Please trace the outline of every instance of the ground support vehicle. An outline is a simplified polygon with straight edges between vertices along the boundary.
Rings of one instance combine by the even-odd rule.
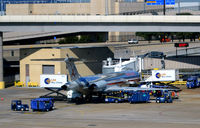
[[[173,91],[171,91],[171,95],[172,99],[179,99],[179,92]]]
[[[123,102],[127,101],[127,95],[122,92],[123,91],[114,91],[106,93],[105,98],[105,102],[112,103],[116,103]]]
[[[171,96],[167,97],[163,96],[165,97],[157,97],[156,99],[156,103],[173,103],[173,100]]]
[[[146,92],[134,91],[130,93],[129,91],[128,96],[128,101],[131,103],[143,103],[141,102],[145,103],[149,102],[150,98],[149,92],[144,91]]]
[[[162,93],[164,94],[163,95],[158,97],[156,97],[156,103],[173,103],[173,99],[171,95],[171,92],[167,91],[166,91]]]
[[[129,91],[125,90],[127,91],[115,91],[107,92],[105,95],[105,102],[112,103],[127,102],[134,103],[145,102],[149,102],[150,98],[149,92],[147,91],[135,91],[127,90]]]
[[[129,39],[128,42],[128,44],[138,44],[138,40],[134,39]]]
[[[187,88],[195,88],[200,86],[199,82],[198,81],[198,77],[196,76],[192,76],[188,78],[187,81],[186,86],[187,84]]]
[[[35,98],[37,99],[32,99],[31,102],[31,107],[32,111],[49,111],[54,109],[54,100],[51,98]]]
[[[11,103],[11,110],[18,111],[29,111],[29,106],[26,104],[22,104],[22,101],[20,100],[12,100]]]

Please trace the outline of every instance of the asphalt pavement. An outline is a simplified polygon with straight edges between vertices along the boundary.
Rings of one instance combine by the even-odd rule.
[[[171,127],[176,128],[200,128],[200,88],[192,89],[189,90],[184,87],[180,87],[184,90],[180,94],[180,98],[169,104],[165,103],[163,104],[159,104],[154,102],[150,103],[137,104],[121,103],[118,104],[114,103],[94,103],[77,105],[68,103],[64,101],[57,102],[55,103],[56,109],[52,111],[48,112],[18,112],[10,110],[10,104],[11,100],[16,99],[21,99],[23,103],[30,104],[30,100],[38,97],[47,93],[47,91],[43,89],[39,89],[19,88],[12,87],[0,91],[0,128],[65,128],[88,128],[92,127],[99,128],[135,128],[133,127],[142,128],[167,128]]]

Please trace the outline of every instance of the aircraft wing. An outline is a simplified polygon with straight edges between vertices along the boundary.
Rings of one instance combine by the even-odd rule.
[[[124,75],[124,73],[114,73],[110,74],[101,74],[93,76],[90,77],[95,77],[97,78],[90,81],[88,82],[92,83],[97,82],[102,80],[106,80],[105,81],[109,79],[115,78],[119,76]]]
[[[114,91],[148,91],[161,90],[176,91],[180,91],[180,89],[166,88],[147,88],[133,87],[124,87],[114,86],[110,86],[112,87],[108,87],[105,91],[105,92]]]
[[[108,85],[119,85],[123,83],[125,83],[129,81],[135,80],[140,78],[138,74],[137,76],[136,72],[135,75],[132,71],[131,73],[129,72],[114,72],[116,73],[102,74],[101,74],[93,76],[83,77],[91,84],[101,81],[105,81],[107,84]],[[134,74],[131,74],[132,73]]]
[[[98,82],[103,81],[107,84],[105,85],[120,85],[122,80],[123,81],[126,82],[123,80],[116,77],[118,77],[124,74],[122,73],[116,73],[118,74],[114,73],[112,74],[108,74],[110,75],[106,74],[107,75],[102,74],[95,75],[91,76],[83,77],[84,78],[88,81],[90,85]],[[115,79],[116,78],[118,79]]]

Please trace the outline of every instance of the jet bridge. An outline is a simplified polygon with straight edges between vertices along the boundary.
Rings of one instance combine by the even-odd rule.
[[[133,70],[139,72],[141,72],[142,64],[141,66],[142,62],[141,64],[142,59],[137,57],[133,57],[133,58],[128,59],[130,60],[122,61],[121,57],[119,60],[112,60],[112,58],[106,58],[108,59],[103,61],[102,72],[104,74],[113,72],[117,72],[129,70]]]

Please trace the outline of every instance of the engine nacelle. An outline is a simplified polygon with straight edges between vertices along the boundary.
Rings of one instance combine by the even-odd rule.
[[[106,89],[107,82],[103,80],[96,82],[91,85],[91,89],[92,88],[96,91],[104,91],[102,90]]]

